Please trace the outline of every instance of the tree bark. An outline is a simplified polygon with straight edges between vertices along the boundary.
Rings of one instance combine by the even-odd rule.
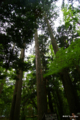
[[[37,86],[37,99],[38,113],[38,120],[42,120],[42,118],[45,112],[46,114],[47,111],[47,104],[46,91],[46,85],[44,80],[43,79],[42,71],[41,67],[40,54],[39,49],[38,36],[37,31],[36,29],[35,36],[35,46],[36,60],[36,72]]]
[[[17,93],[18,83],[18,79],[15,84],[15,87],[13,97],[11,109],[10,114],[10,120],[14,120],[14,117],[15,105]]]
[[[72,84],[69,74],[66,68],[62,70],[64,71],[61,72],[61,76],[64,88],[66,95],[70,110],[71,114],[73,111],[74,113],[78,112],[78,106],[76,100],[77,102],[76,97],[77,99],[76,95],[74,91],[75,91]],[[55,55],[57,53],[58,49],[58,47],[54,37],[52,31],[51,27],[47,18],[47,15],[46,14],[44,15],[45,19],[48,29],[50,35],[51,41]]]
[[[69,106],[71,113],[75,113],[79,112],[79,102],[77,98],[78,98],[76,94],[76,92],[73,86],[69,75],[67,69],[66,71],[66,67],[61,74],[61,78],[63,83],[66,96]]]
[[[51,39],[51,43],[53,47],[54,53],[56,54],[58,50],[58,47],[54,37],[53,34],[51,27],[47,18],[47,16],[48,15],[44,14],[45,20],[47,24],[48,29],[50,36]]]
[[[21,95],[22,81],[23,76],[23,72],[20,68],[18,76],[18,78],[20,80],[16,80],[14,93],[12,103],[10,115],[10,120],[19,120],[20,108]],[[20,59],[24,60],[24,48],[23,50],[22,48],[21,53]]]

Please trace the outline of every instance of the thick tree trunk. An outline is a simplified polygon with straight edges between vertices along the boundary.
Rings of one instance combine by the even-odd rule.
[[[18,79],[15,84],[15,87],[14,91],[12,104],[10,114],[10,120],[14,120],[14,117],[15,105],[17,93],[18,83]]]
[[[19,120],[20,111],[20,107],[21,95],[22,82],[23,75],[23,71],[21,69],[19,72],[19,79],[18,84],[17,93],[15,105],[14,118],[14,120]]]
[[[77,109],[78,111],[78,106],[76,100],[77,102],[76,97],[77,99],[75,92],[74,93],[74,88],[73,88],[69,74],[67,70],[65,69],[63,69],[62,73],[61,71],[62,80],[64,88],[68,102],[70,109],[71,113],[74,112],[74,113],[78,112]],[[48,20],[46,14],[43,16],[45,16],[45,20],[47,25],[51,40],[51,41],[55,55],[57,53],[58,49],[58,47],[52,32],[52,29],[51,28]]]
[[[66,96],[66,97],[68,101],[69,106],[71,113],[76,113],[80,111],[79,108],[79,103],[77,98],[78,98],[76,94],[76,92],[73,86],[69,75],[67,70],[65,68],[61,74],[61,78],[63,83]]]
[[[45,20],[47,24],[48,30],[50,35],[51,41],[51,43],[53,47],[53,48],[55,55],[58,50],[58,47],[54,37],[53,34],[51,27],[47,18],[47,15],[45,13],[44,17],[45,15]]]
[[[37,98],[38,112],[38,120],[42,120],[42,118],[45,112],[46,114],[47,111],[47,104],[46,91],[46,85],[44,80],[43,79],[42,71],[41,66],[40,56],[39,47],[38,38],[37,31],[36,29],[35,36],[35,45],[36,59],[36,72],[37,86]]]
[[[19,120],[20,108],[21,92],[22,84],[23,72],[20,68],[19,72],[18,77],[19,80],[16,80],[14,93],[13,98],[11,109],[10,116],[10,120]],[[20,57],[23,61],[24,57],[24,49],[21,50],[21,55]]]

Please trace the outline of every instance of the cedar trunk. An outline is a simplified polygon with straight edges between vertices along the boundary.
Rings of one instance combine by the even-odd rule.
[[[47,104],[46,91],[46,84],[44,80],[43,79],[42,71],[41,67],[40,54],[39,49],[38,36],[37,31],[36,29],[35,36],[35,46],[36,60],[36,72],[37,86],[37,99],[38,113],[38,120],[42,120],[42,118],[45,112],[46,114],[47,111]]]
[[[20,108],[21,94],[22,82],[23,74],[23,70],[22,72],[21,67],[19,71],[18,78],[20,80],[16,80],[14,93],[12,103],[10,115],[10,120],[19,120]],[[24,57],[24,48],[23,50],[22,48],[21,53],[20,59],[22,59],[23,61]]]
[[[61,76],[63,84],[67,99],[70,109],[71,114],[73,111],[74,113],[78,112],[78,103],[77,105],[78,102],[76,98],[77,98],[77,95],[75,93],[71,80],[68,72],[66,68],[62,70],[64,71],[61,72]],[[45,16],[45,20],[47,25],[51,40],[51,41],[55,55],[57,53],[58,49],[58,47],[52,32],[52,29],[51,28],[48,20],[46,14],[43,16]]]

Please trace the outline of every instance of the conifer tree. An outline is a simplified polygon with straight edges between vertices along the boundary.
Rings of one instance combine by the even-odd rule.
[[[36,73],[37,87],[37,99],[38,113],[38,120],[42,120],[43,115],[46,113],[47,113],[47,104],[46,91],[46,84],[43,78],[43,75],[41,65],[40,54],[39,49],[38,36],[37,31],[36,29],[35,36],[35,46],[36,60]]]

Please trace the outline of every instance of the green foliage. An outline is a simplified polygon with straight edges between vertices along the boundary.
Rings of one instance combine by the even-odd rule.
[[[80,49],[80,46],[79,48],[80,44],[80,39],[79,39],[74,42],[72,42],[70,46],[64,50],[62,47],[57,53],[56,56],[53,61],[52,63],[51,61],[49,65],[48,63],[48,67],[49,69],[47,73],[48,74],[43,75],[45,76],[61,72],[61,71],[63,68],[76,66],[80,64],[79,60],[80,58],[80,51],[79,53]]]
[[[1,105],[0,110],[0,115],[5,115],[3,116],[9,117],[9,114],[11,105],[11,101],[13,96],[13,92],[14,86],[10,84],[12,84],[12,82],[6,82],[8,83],[5,82],[3,87],[2,94],[0,94],[0,107]],[[7,92],[6,93],[6,91],[7,91]]]
[[[65,22],[66,28],[68,28],[71,23],[73,26],[74,26],[78,24],[79,24],[79,15],[80,11],[79,8],[74,8],[71,6],[68,7],[67,4],[62,10],[63,12],[63,16],[64,14],[63,18]]]
[[[1,18],[2,27],[5,25],[3,24],[7,22],[8,25],[7,26],[5,30],[6,33],[11,43],[12,40],[14,44],[15,42],[17,46],[22,48],[23,47],[23,43],[25,43],[29,44],[31,41],[32,36],[33,38],[34,28],[37,28],[38,27],[37,22],[36,23],[37,18],[41,17],[41,8],[38,4],[37,7],[35,4],[31,4],[28,0],[26,0],[27,4],[27,7],[24,7],[20,2],[19,0],[17,4],[14,0],[14,3],[12,4],[9,3],[5,5],[5,4],[4,2],[0,8]]]

